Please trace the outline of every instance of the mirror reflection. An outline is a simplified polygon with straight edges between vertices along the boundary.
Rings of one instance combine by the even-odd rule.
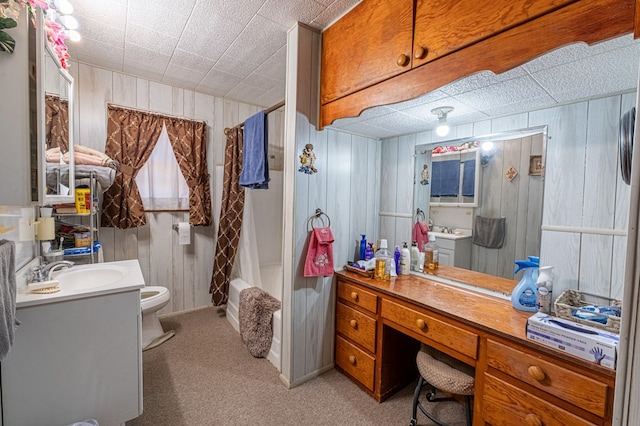
[[[543,194],[543,163],[546,140],[546,129],[542,127],[494,134],[478,137],[428,144],[416,145],[415,152],[414,211],[423,213],[440,246],[440,264],[459,267],[511,279],[514,275],[514,261],[532,256],[539,256],[542,218]]]

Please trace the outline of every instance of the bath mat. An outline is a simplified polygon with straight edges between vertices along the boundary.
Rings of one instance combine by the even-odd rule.
[[[256,287],[241,290],[240,295],[238,316],[239,320],[240,335],[243,343],[254,357],[258,358],[267,356],[271,347],[273,335],[273,313],[281,308],[281,303],[269,294],[261,289]]]

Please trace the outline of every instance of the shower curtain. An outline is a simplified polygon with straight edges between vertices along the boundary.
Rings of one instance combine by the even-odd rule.
[[[225,157],[222,202],[212,280],[209,291],[212,295],[212,301],[215,306],[226,304],[228,300],[230,281],[242,226],[245,189],[239,185],[239,181],[242,165],[243,143],[243,130],[236,127],[225,131],[226,137]]]

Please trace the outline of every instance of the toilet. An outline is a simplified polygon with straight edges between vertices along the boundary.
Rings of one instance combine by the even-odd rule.
[[[155,347],[166,341],[175,335],[175,331],[171,330],[165,333],[157,316],[158,311],[168,304],[170,297],[170,293],[167,288],[159,286],[149,286],[141,289],[142,335],[142,350],[144,351]]]

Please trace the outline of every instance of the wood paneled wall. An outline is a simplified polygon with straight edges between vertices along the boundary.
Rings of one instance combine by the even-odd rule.
[[[207,122],[207,153],[213,204],[214,225],[209,227],[192,227],[191,245],[178,245],[178,234],[172,229],[172,225],[182,221],[188,221],[188,212],[162,212],[146,214],[147,225],[137,228],[125,230],[101,227],[100,238],[103,245],[105,261],[138,259],[147,285],[157,285],[167,287],[171,292],[171,302],[159,313],[166,313],[210,305],[209,287],[212,273],[221,196],[221,183],[215,177],[214,167],[224,163],[224,149],[225,143],[224,128],[236,125],[258,111],[260,107],[211,96],[99,68],[73,62],[70,71],[74,78],[76,87],[75,126],[76,143],[104,151],[106,139],[106,110],[108,103]],[[282,171],[283,159],[283,111],[275,111],[269,115],[270,166]]]
[[[456,126],[447,140],[547,125],[548,136],[544,182],[544,206],[542,212],[541,263],[554,266],[554,298],[569,288],[620,299],[622,295],[629,199],[629,188],[621,179],[618,161],[618,128],[620,116],[635,105],[635,93],[629,93]],[[413,149],[415,145],[442,141],[432,131],[382,140],[382,178],[380,188],[380,211],[386,214],[380,218],[380,235],[392,241],[408,241],[411,234],[412,215]],[[483,188],[483,197],[488,189]]]

